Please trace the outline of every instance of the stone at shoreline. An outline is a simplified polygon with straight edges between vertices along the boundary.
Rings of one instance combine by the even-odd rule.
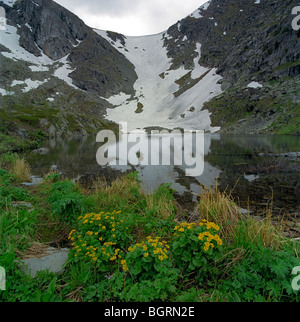
[[[31,203],[27,202],[21,202],[15,201],[17,202],[13,202],[12,205],[14,208],[18,207],[22,207],[30,209],[34,208],[33,207],[33,205]]]
[[[69,249],[61,249],[49,248],[45,251],[45,255],[41,257],[34,257],[26,259],[21,260],[20,268],[25,274],[30,276],[34,278],[38,272],[47,270],[51,273],[56,273],[60,274],[63,273],[64,267],[67,261],[69,253]]]
[[[21,185],[29,187],[34,186],[35,186],[42,183],[43,179],[43,178],[36,176],[31,176],[31,182],[25,182],[21,183]]]
[[[38,149],[37,149],[33,151],[32,152],[36,154],[39,154],[44,155],[48,153],[49,153],[49,149],[45,148],[40,148]]]

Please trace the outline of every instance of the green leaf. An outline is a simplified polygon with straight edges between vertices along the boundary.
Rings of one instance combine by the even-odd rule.
[[[137,262],[131,266],[130,270],[131,274],[136,275],[140,274],[142,271],[142,267],[141,262]]]

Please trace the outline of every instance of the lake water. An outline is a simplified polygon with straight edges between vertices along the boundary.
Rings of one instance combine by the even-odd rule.
[[[300,216],[300,156],[295,153],[300,151],[300,137],[267,135],[233,135],[205,134],[201,142],[202,148],[201,152],[204,170],[201,175],[191,176],[187,175],[187,167],[179,165],[167,165],[121,166],[117,165],[101,166],[97,163],[96,155],[101,144],[96,142],[96,137],[80,138],[73,138],[61,140],[54,139],[45,143],[43,147],[49,149],[48,153],[43,155],[32,153],[24,155],[31,166],[33,175],[42,176],[49,172],[51,168],[56,169],[66,177],[73,179],[79,179],[84,184],[99,176],[104,176],[110,181],[126,172],[133,171],[139,171],[140,180],[145,189],[150,192],[154,190],[164,183],[171,183],[173,189],[177,191],[178,200],[186,205],[192,205],[206,188],[215,188],[217,184],[220,190],[230,192],[240,206],[254,211],[265,207],[273,199],[274,212],[280,214],[287,213]],[[157,150],[149,150],[149,160],[156,154],[162,157],[167,151],[161,148]],[[174,156],[174,152],[171,151],[171,161]],[[191,154],[195,156],[195,147]],[[141,144],[146,146],[141,139]]]

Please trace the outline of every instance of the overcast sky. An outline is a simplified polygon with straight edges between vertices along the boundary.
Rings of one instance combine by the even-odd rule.
[[[134,36],[154,34],[167,30],[173,24],[190,14],[208,0],[55,0],[55,1],[74,13],[82,19],[88,26],[99,29],[115,31],[130,36]]]

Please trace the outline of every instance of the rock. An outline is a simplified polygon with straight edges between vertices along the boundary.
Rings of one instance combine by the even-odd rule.
[[[253,212],[246,209],[240,208],[239,210],[242,215],[250,215],[252,212],[253,214]]]
[[[50,137],[55,137],[56,135],[56,128],[52,125],[51,125],[48,130],[48,133]]]
[[[13,202],[12,205],[14,208],[20,207],[29,208],[33,208],[33,205],[31,203],[27,202],[23,202],[15,201],[17,202]]]
[[[45,148],[40,148],[38,149],[37,149],[33,151],[32,152],[36,154],[39,154],[44,155],[48,153],[49,153],[49,149]]]
[[[36,257],[21,260],[21,264],[20,268],[25,274],[30,276],[34,278],[38,272],[47,270],[52,273],[56,273],[60,274],[63,273],[64,267],[67,261],[69,253],[69,249],[62,249],[48,248],[45,252],[45,256],[41,257]]]
[[[43,179],[43,178],[36,176],[31,176],[31,182],[25,182],[21,183],[21,185],[29,187],[34,186],[35,186],[42,183]]]

